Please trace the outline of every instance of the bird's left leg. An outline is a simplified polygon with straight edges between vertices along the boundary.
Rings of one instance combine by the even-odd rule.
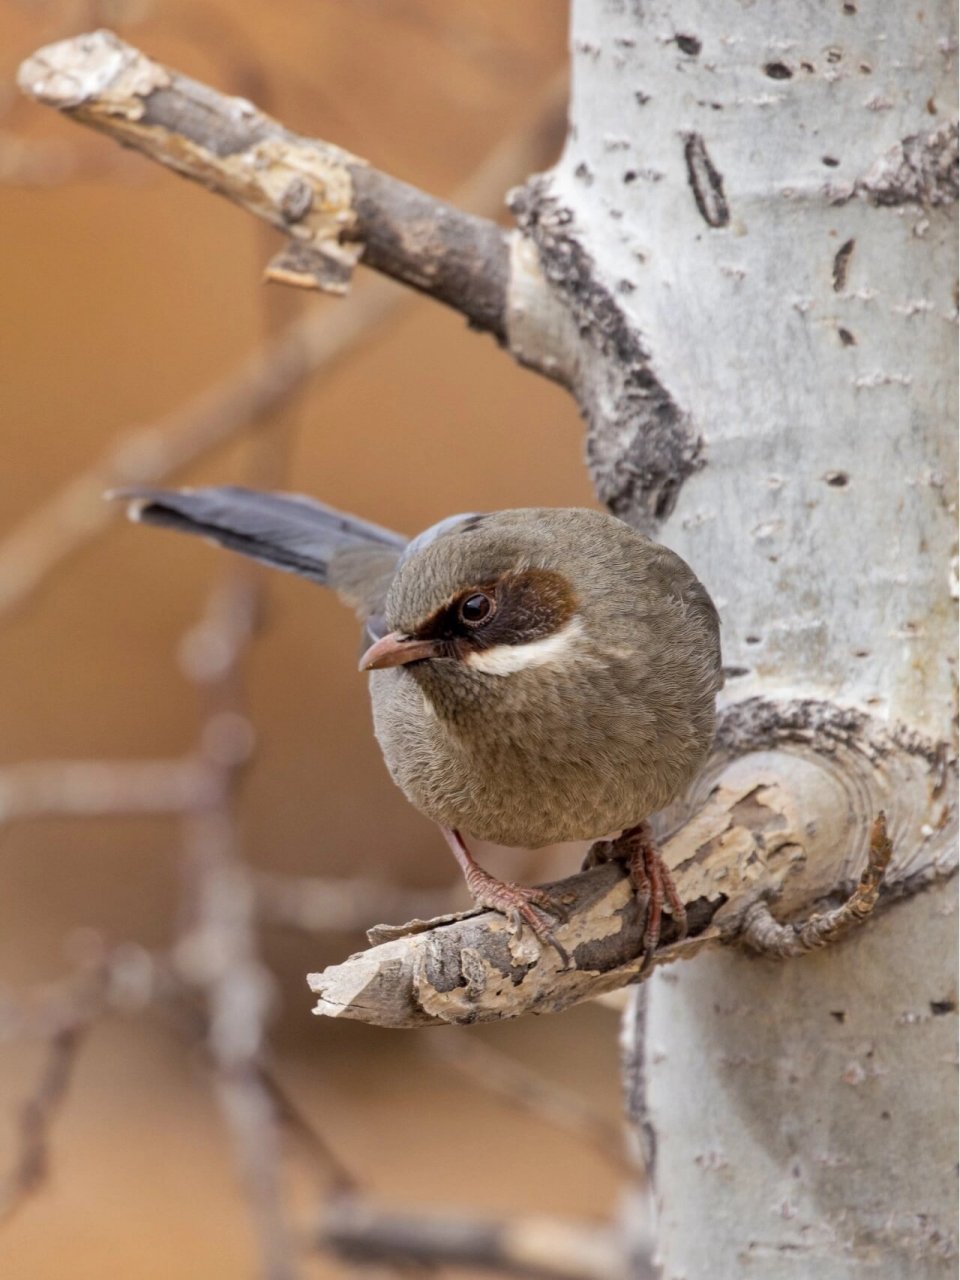
[[[559,954],[565,965],[569,965],[569,956],[552,933],[546,915],[562,920],[566,917],[566,909],[544,890],[498,879],[480,867],[471,854],[459,832],[453,828],[441,827],[443,833],[463,872],[467,887],[478,906],[485,907],[499,912],[507,917],[516,933],[520,931],[522,921],[526,923],[541,942],[549,944]]]
[[[589,851],[584,866],[587,867],[614,860],[624,863],[637,896],[646,902],[646,918],[643,941],[645,961],[644,968],[648,968],[659,941],[664,901],[668,902],[677,931],[678,941],[687,935],[687,913],[672,876],[659,851],[651,824],[645,821],[626,830],[614,840],[597,842]]]

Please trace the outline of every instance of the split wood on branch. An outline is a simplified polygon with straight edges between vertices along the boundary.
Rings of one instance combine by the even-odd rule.
[[[243,99],[226,96],[161,65],[105,30],[47,45],[22,64],[17,81],[24,92],[223,195],[282,231],[291,243],[268,272],[280,280],[338,293],[346,292],[354,265],[362,254],[367,265],[462,312],[475,327],[505,340],[509,246],[506,234],[495,222],[469,214],[375,169],[362,160],[326,142],[296,135]]]

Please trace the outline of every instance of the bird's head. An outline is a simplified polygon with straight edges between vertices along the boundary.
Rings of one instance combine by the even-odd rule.
[[[361,670],[403,666],[425,679],[464,684],[464,678],[499,680],[548,665],[562,664],[575,654],[585,637],[584,596],[593,593],[582,581],[584,562],[589,563],[589,549],[582,546],[582,517],[610,520],[599,513],[528,509],[467,517],[405,556],[389,589],[385,610],[388,632],[369,647],[360,661]],[[580,546],[571,518],[579,515]]]

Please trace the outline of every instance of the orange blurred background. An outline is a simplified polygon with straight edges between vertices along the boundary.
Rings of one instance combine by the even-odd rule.
[[[499,141],[532,124],[537,101],[565,64],[565,7],[554,0],[310,0],[219,0],[0,0],[0,243],[3,247],[0,540],[130,428],[170,411],[221,377],[304,308],[336,313],[339,302],[261,284],[262,269],[281,241],[236,208],[16,96],[15,65],[41,43],[106,25],[160,59],[224,90],[249,96],[297,131],[329,139],[407,181],[444,196],[465,181]],[[358,933],[315,936],[270,929],[262,940],[283,999],[273,1031],[278,1078],[372,1195],[401,1206],[607,1215],[616,1209],[617,1168],[578,1139],[464,1080],[429,1049],[430,1037],[473,1036],[575,1090],[609,1120],[619,1114],[615,1015],[590,1005],[561,1016],[484,1028],[399,1033],[312,1019],[304,975],[362,946]],[[420,298],[255,431],[176,477],[179,482],[243,482],[253,455],[288,456],[282,483],[412,534],[449,512],[521,505],[592,504],[578,415],[567,394],[519,368],[453,313]],[[86,1043],[69,1097],[52,1128],[49,1181],[0,1230],[0,1273],[5,1279],[256,1275],[254,1234],[202,1063],[160,1019],[108,1018]],[[45,758],[150,758],[188,751],[199,723],[196,691],[178,670],[178,645],[230,563],[212,548],[120,522],[57,569],[15,614],[0,617],[0,765]],[[266,617],[245,665],[245,691],[258,742],[240,797],[244,856],[254,865],[301,875],[370,876],[425,888],[451,885],[457,873],[439,835],[390,784],[370,729],[365,683],[355,672],[357,624],[336,601],[307,583],[266,574]],[[156,948],[170,944],[178,924],[178,834],[170,818],[22,820],[0,828],[0,983],[10,996],[68,973],[79,929]],[[35,1084],[40,1047],[0,1041],[0,1157],[12,1158],[16,1107]],[[342,1274],[333,1263],[318,1260],[304,1274]]]

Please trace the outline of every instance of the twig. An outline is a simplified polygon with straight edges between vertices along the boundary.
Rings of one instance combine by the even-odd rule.
[[[467,213],[376,170],[331,144],[293,134],[244,99],[230,98],[156,63],[108,31],[99,31],[44,47],[21,66],[17,82],[28,95],[106,133],[238,203],[288,236],[299,252],[298,281],[332,292],[344,292],[362,248],[367,265],[460,310],[475,327],[506,338],[506,289],[510,257],[506,237],[496,223]],[[286,261],[277,269],[283,279],[292,268]]]
[[[91,1026],[110,1002],[124,1003],[124,989],[129,993],[129,984],[124,982],[132,957],[124,948],[104,955],[98,942],[77,973],[66,981],[46,988],[23,1001],[0,1000],[0,1041],[37,1038],[44,1041],[45,1060],[33,1088],[17,1111],[17,1149],[10,1169],[0,1182],[0,1221],[7,1221],[42,1185],[48,1176],[50,1129],[65,1100],[82,1043]]]
[[[797,957],[832,944],[871,915],[877,904],[883,879],[893,853],[893,847],[887,833],[885,813],[880,811],[872,826],[867,864],[854,891],[842,905],[832,910],[812,915],[804,922],[782,925],[774,919],[765,900],[760,900],[748,908],[744,916],[741,940],[745,946],[761,954],[781,959]]]
[[[208,1019],[207,1044],[213,1061],[215,1089],[233,1140],[237,1159],[256,1223],[264,1280],[293,1280],[297,1273],[291,1234],[287,1224],[281,1183],[278,1120],[274,1101],[261,1076],[265,1029],[273,997],[273,984],[256,951],[253,893],[248,874],[238,860],[230,794],[231,769],[224,769],[222,799],[207,811],[184,820],[185,905],[192,917],[175,950],[177,973],[204,996]]]
[[[46,1048],[46,1061],[33,1091],[18,1109],[18,1151],[12,1168],[0,1188],[0,1220],[8,1220],[31,1194],[36,1192],[45,1181],[49,1171],[49,1128],[66,1096],[86,1029],[85,1025],[78,1024],[59,1029],[51,1038]]]
[[[279,1122],[298,1143],[326,1184],[330,1193],[335,1195],[356,1194],[360,1189],[360,1183],[323,1136],[311,1124],[281,1085],[273,1073],[261,1064],[259,1071],[262,1086],[271,1099]]]
[[[393,314],[399,299],[387,284],[376,282],[355,292],[333,315],[326,311],[311,311],[218,383],[187,404],[156,421],[128,431],[106,455],[35,510],[0,544],[0,616],[20,603],[71,554],[107,529],[120,514],[116,504],[104,502],[104,493],[110,489],[161,482],[224,443],[275,409],[301,388],[309,374],[336,361]]]
[[[316,1239],[319,1247],[329,1249],[348,1261],[361,1264],[382,1262],[461,1266],[534,1280],[619,1280],[654,1274],[641,1268],[633,1268],[625,1255],[619,1230],[564,1218],[532,1217],[510,1219],[484,1219],[450,1215],[432,1217],[391,1214],[370,1204],[347,1200],[334,1203],[319,1226]]]
[[[592,1146],[603,1158],[634,1178],[640,1171],[627,1152],[621,1125],[608,1119],[591,1107],[574,1091],[549,1080],[541,1073],[482,1042],[472,1035],[460,1034],[453,1039],[443,1036],[431,1037],[421,1042],[425,1052],[441,1059],[443,1063],[465,1077],[477,1087],[500,1097],[510,1105],[535,1116],[551,1126],[564,1130]]]

